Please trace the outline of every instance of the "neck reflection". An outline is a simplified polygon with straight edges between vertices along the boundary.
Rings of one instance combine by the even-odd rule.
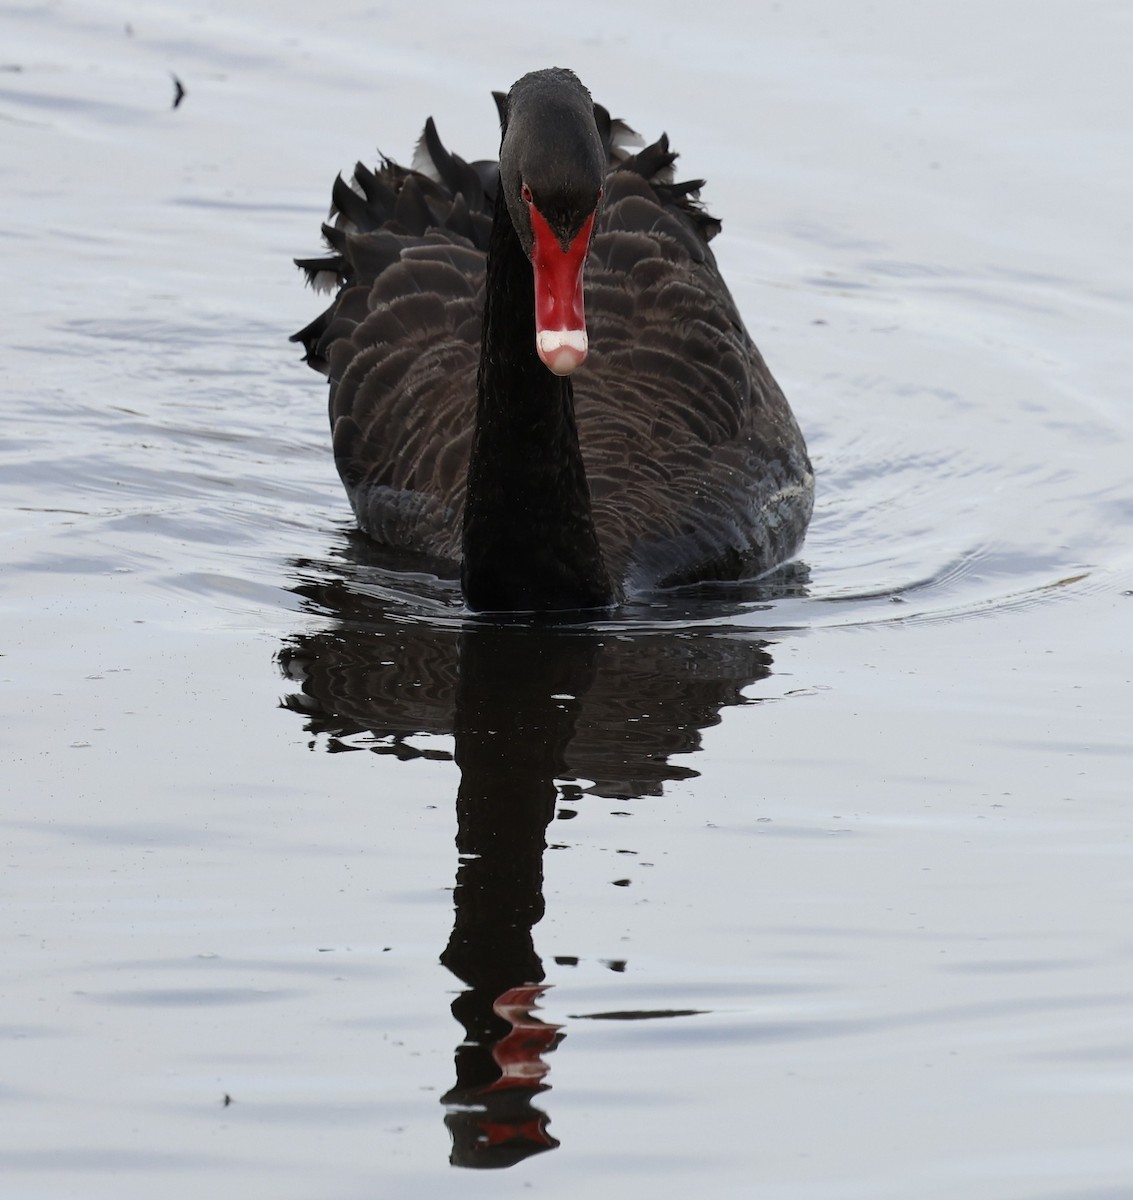
[[[464,1166],[502,1166],[559,1144],[547,1131],[548,1117],[533,1102],[548,1087],[542,1055],[555,1049],[562,1037],[559,1027],[542,1021],[532,1012],[543,991],[544,970],[533,943],[533,927],[543,917],[543,852],[558,793],[555,780],[567,773],[565,753],[574,733],[575,704],[566,698],[586,693],[593,674],[594,647],[572,639],[487,627],[461,633],[454,719],[456,760],[462,774],[457,796],[457,848],[460,858],[454,899],[455,927],[440,961],[469,987],[453,1002],[452,1011],[467,1035],[456,1053],[456,1084],[443,1099],[450,1107],[445,1120],[453,1139],[452,1163]]]

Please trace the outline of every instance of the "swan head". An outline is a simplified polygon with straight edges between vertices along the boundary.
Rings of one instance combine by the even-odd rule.
[[[569,375],[585,361],[588,348],[583,295],[583,273],[601,199],[606,167],[606,154],[594,118],[593,103],[587,90],[572,72],[557,68],[527,74],[513,86],[507,100],[500,156],[501,189],[513,226],[532,265],[535,302],[535,341],[537,353],[546,367],[557,375]]]

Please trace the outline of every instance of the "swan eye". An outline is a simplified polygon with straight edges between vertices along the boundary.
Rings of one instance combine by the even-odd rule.
[[[526,183],[523,183],[521,189],[521,194],[522,198],[526,203],[531,204],[533,201],[532,193],[529,187]]]

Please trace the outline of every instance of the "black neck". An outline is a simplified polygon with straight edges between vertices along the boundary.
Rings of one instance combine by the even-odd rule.
[[[592,522],[589,488],[579,447],[570,379],[557,377],[541,363],[536,352],[533,275],[501,196],[497,201],[488,257],[476,424],[471,451],[464,519],[462,582],[466,602],[477,611],[565,610],[607,607],[616,600]]]

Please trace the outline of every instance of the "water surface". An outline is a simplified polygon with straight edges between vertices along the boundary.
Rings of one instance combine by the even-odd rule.
[[[678,1196],[694,1189],[761,1199],[1107,1200],[1133,1192],[1133,822],[1128,805],[1133,424],[1126,395],[1132,297],[1129,18],[1123,6],[896,4],[723,5],[577,6],[577,32],[548,28],[523,7],[434,5],[427,22],[384,9],[244,4],[0,5],[0,245],[8,270],[2,470],[5,897],[0,1162],[7,1195],[198,1196],[206,1190],[278,1197],[492,1194]],[[491,90],[552,59],[576,66],[599,99],[649,135],[666,129],[726,226],[717,250],[748,322],[808,433],[820,486],[802,564],[765,586],[646,597],[616,617],[563,630],[467,620],[453,586],[380,559],[353,534],[327,445],[323,388],[285,341],[317,309],[289,262],[315,249],[333,175],[376,149],[408,159],[426,114],[466,158],[494,153]]]

